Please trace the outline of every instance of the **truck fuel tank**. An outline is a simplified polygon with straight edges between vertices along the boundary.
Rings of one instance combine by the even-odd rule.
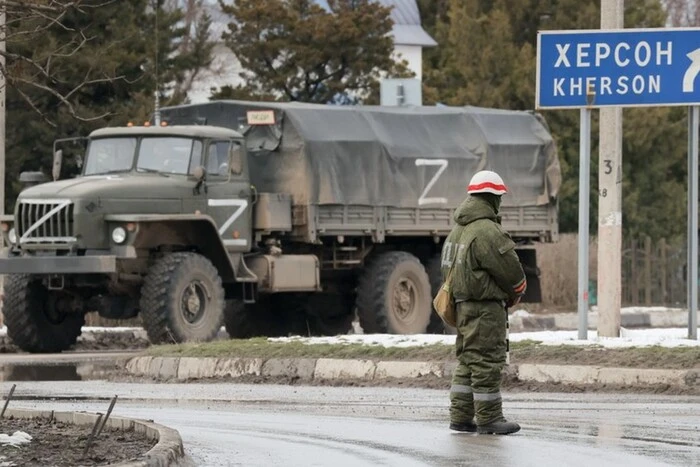
[[[246,260],[249,269],[255,273],[259,281],[258,286],[260,291],[269,292],[312,292],[321,290],[320,279],[320,263],[316,255],[261,255]]]

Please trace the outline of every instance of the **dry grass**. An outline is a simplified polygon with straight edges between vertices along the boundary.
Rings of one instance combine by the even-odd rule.
[[[536,246],[538,266],[541,272],[540,281],[542,289],[542,300],[540,308],[571,311],[575,309],[577,302],[578,253],[577,234],[561,234],[558,243],[540,244]],[[592,237],[589,249],[589,273],[593,280],[597,267],[597,240]]]
[[[380,345],[345,344],[306,344],[300,341],[280,342],[272,342],[262,338],[242,340],[237,339],[221,340],[205,343],[152,346],[144,351],[144,355],[163,357],[263,358],[326,358],[416,361],[446,361],[454,359],[454,346],[442,344],[404,347],[384,347]],[[512,363],[536,363],[594,365],[618,367],[683,369],[700,367],[700,347],[688,347],[666,348],[659,347],[610,349],[595,346],[543,345],[534,341],[511,342],[510,354]]]

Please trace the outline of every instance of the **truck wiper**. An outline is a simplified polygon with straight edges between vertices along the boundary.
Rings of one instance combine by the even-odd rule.
[[[137,167],[137,172],[156,173],[164,177],[169,178],[169,175],[160,171],[156,169],[147,168]]]
[[[123,173],[128,171],[129,170],[121,169],[117,169],[113,170],[110,170],[108,171],[91,174],[88,175],[106,175],[110,174]]]

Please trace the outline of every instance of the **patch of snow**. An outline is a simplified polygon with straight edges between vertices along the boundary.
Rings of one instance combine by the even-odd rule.
[[[130,332],[139,331],[143,328],[139,327],[101,327],[83,326],[81,331],[86,332],[98,333],[113,332],[117,333],[120,332]]]
[[[22,431],[17,431],[10,435],[0,433],[0,445],[8,445],[16,447],[22,444],[28,444],[32,440],[32,436]]]
[[[271,342],[300,342],[306,344],[337,344],[341,345],[354,344],[389,347],[409,347],[441,344],[454,345],[455,335],[428,334],[406,335],[382,334],[347,334],[349,335],[317,337],[305,337],[297,336],[274,338],[267,338]]]
[[[660,307],[638,307],[625,307],[621,308],[621,313],[625,314],[629,314],[662,313],[683,312],[687,312],[687,309],[682,308]]]
[[[522,309],[517,309],[509,314],[513,317],[521,317],[523,318],[532,316],[533,315],[526,310]]]
[[[509,338],[511,342],[518,342],[528,340],[538,341],[545,345],[582,345],[597,346],[609,348],[661,346],[666,347],[700,346],[700,340],[692,340],[687,338],[688,334],[687,328],[668,328],[629,330],[622,328],[621,337],[615,338],[598,337],[595,330],[588,331],[588,340],[578,340],[578,331],[550,331],[510,333]],[[406,347],[423,346],[437,344],[454,345],[455,335],[428,334],[408,335],[375,334],[353,334],[331,337],[305,337],[297,336],[277,338],[268,338],[269,342],[300,342],[306,344],[336,344],[341,345],[356,344],[389,347]]]
[[[629,330],[621,327],[620,337],[611,338],[607,337],[599,337],[596,330],[588,330],[588,340],[578,340],[578,331],[550,331],[532,332],[510,333],[510,342],[517,342],[527,340],[539,341],[546,345],[591,345],[609,348],[640,347],[658,346],[665,347],[693,347],[700,346],[700,340],[688,339],[688,328],[671,328],[641,329]]]

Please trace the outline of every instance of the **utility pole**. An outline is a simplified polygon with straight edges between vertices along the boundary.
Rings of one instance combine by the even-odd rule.
[[[599,337],[619,337],[620,332],[622,221],[622,106],[600,108],[599,141],[599,173],[598,278],[598,308],[599,312],[597,328]],[[601,0],[601,29],[622,29],[624,25],[624,0]]]

